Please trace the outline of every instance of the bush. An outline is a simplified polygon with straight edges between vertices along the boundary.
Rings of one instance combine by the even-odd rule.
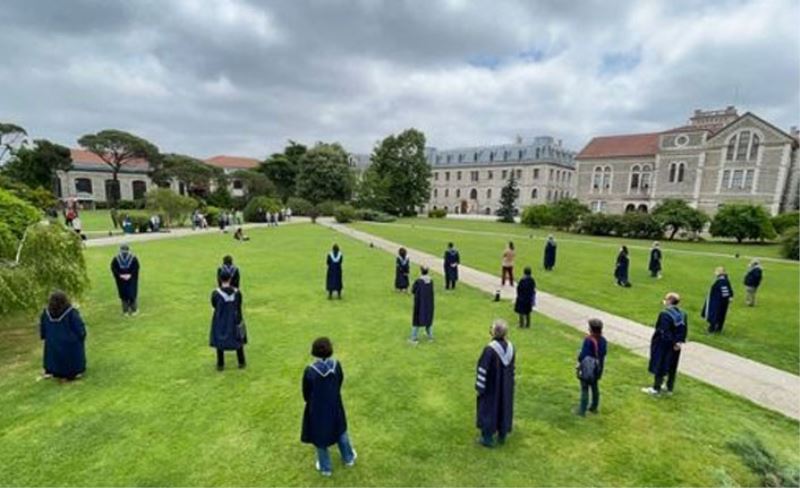
[[[800,260],[800,228],[796,227],[793,227],[785,230],[781,237],[781,253],[784,258],[796,260]]]
[[[139,210],[145,207],[145,200],[119,200],[117,207],[120,210]]]
[[[28,269],[24,267],[18,266],[14,263],[0,263],[0,316],[4,316],[16,311],[32,311],[41,305],[38,294],[32,291],[37,290],[38,286]]]
[[[663,235],[662,227],[659,221],[653,215],[635,212],[636,213],[626,213],[621,216],[619,228],[615,229],[615,233],[621,237],[656,239],[660,239]]]
[[[219,220],[221,212],[221,209],[215,206],[207,206],[201,210],[205,216],[207,222],[209,226],[215,226],[219,224]]]
[[[18,239],[22,238],[26,228],[42,219],[42,213],[31,204],[13,195],[8,191],[0,189],[0,222],[5,223],[9,229]]]
[[[771,222],[776,233],[779,234],[784,234],[784,231],[790,228],[800,226],[800,212],[795,211],[777,215],[771,218]]]
[[[356,212],[356,219],[366,221],[384,223],[388,223],[396,221],[396,217],[387,213],[378,210],[368,209],[357,209]]]
[[[725,204],[717,213],[713,219],[709,230],[712,236],[719,237],[733,237],[739,242],[745,239],[773,239],[776,235],[768,214],[762,206],[747,204]]]
[[[447,215],[447,210],[443,208],[441,209],[433,209],[429,210],[428,215],[429,218],[445,218]]]
[[[357,218],[357,214],[355,209],[351,205],[343,204],[345,205],[340,205],[335,208],[334,213],[335,220],[339,223],[346,223],[351,222]]]
[[[11,231],[8,225],[3,222],[0,222],[0,260],[6,259],[10,260],[15,258],[18,242],[18,240]]]
[[[292,209],[292,215],[301,216],[308,216],[311,209],[313,205],[308,201],[302,198],[296,197],[290,197],[286,203],[286,207]]]
[[[169,227],[173,225],[179,226],[183,224],[187,218],[197,206],[197,202],[190,197],[179,195],[167,188],[154,188],[147,192],[146,197],[146,208],[157,211],[166,218],[162,219],[165,226]]]
[[[590,213],[590,209],[585,205],[581,203],[576,199],[572,198],[565,198],[553,203],[549,204],[550,224],[561,230],[568,230],[577,225],[582,216]]]
[[[223,208],[230,208],[233,204],[233,199],[230,192],[227,187],[227,184],[220,184],[207,198],[207,203],[212,206]]]
[[[521,223],[529,227],[540,227],[550,225],[551,221],[551,212],[549,207],[545,205],[535,205],[524,208],[521,218]]]
[[[328,200],[320,203],[316,206],[318,213],[318,215],[323,216],[333,216],[337,206],[341,205],[341,202],[331,201],[333,200]]]
[[[38,287],[38,299],[40,304],[45,300],[51,291],[58,289],[67,293],[72,297],[79,297],[87,289],[89,282],[83,252],[83,245],[79,236],[73,231],[61,225],[51,225],[43,223],[30,228],[21,247],[19,265],[27,269],[34,279]]]
[[[0,175],[0,188],[7,191],[15,196],[41,210],[47,210],[58,206],[58,201],[50,191],[40,187],[33,189],[25,184],[4,175]]]
[[[578,232],[580,233],[599,236],[609,236],[619,230],[621,220],[620,216],[611,215],[600,213],[595,213],[593,214],[585,215],[581,220],[578,226]]]
[[[693,208],[685,201],[681,199],[665,199],[653,209],[652,215],[656,218],[670,241],[678,234],[688,232],[700,233],[710,218],[703,212]]]
[[[150,223],[151,214],[144,211],[125,211],[120,213],[122,219],[120,222],[127,216],[131,221],[136,232],[143,233],[148,232]]]
[[[243,213],[246,222],[259,222],[263,221],[261,216],[259,214],[259,209],[261,209],[265,212],[275,212],[279,211],[281,207],[280,203],[277,199],[261,196],[259,197],[255,197],[250,200],[245,207]]]

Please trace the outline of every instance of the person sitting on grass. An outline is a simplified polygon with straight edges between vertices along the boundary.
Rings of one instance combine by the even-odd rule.
[[[627,247],[623,244],[617,257],[614,275],[618,286],[631,287],[628,276],[629,276],[629,255]]]
[[[343,287],[342,266],[343,256],[337,244],[332,245],[332,250],[327,256],[326,261],[327,265],[326,284],[326,289],[328,293],[328,299],[332,299],[333,292],[336,292],[339,299],[341,299],[341,294]]]
[[[413,283],[411,291],[414,298],[413,307],[411,336],[409,340],[412,344],[417,344],[419,328],[424,327],[429,341],[433,341],[432,329],[434,313],[434,286],[427,267],[421,266],[421,276]]]
[[[138,314],[138,306],[137,302],[138,294],[138,281],[140,266],[138,259],[130,250],[128,244],[122,244],[119,249],[119,253],[112,259],[111,266],[112,274],[115,280],[118,291],[118,295],[121,301],[123,314],[132,316]]]
[[[515,310],[519,317],[519,328],[530,328],[530,317],[532,309],[535,304],[536,290],[536,283],[532,276],[532,271],[530,267],[525,267],[523,278],[518,281],[516,292],[516,298],[514,306]]]
[[[218,287],[222,287],[223,284],[222,277],[226,274],[230,276],[230,286],[238,290],[240,287],[240,271],[238,267],[234,265],[232,256],[227,255],[223,257],[223,264],[217,269],[217,283]]]
[[[506,322],[500,319],[496,319],[490,328],[490,334],[492,341],[484,348],[477,365],[476,380],[475,388],[477,392],[476,424],[481,434],[478,442],[485,447],[493,447],[495,433],[499,444],[504,444],[507,436],[512,430],[514,392],[515,354],[514,346],[507,339],[508,328]]]
[[[317,454],[316,469],[324,476],[331,476],[333,470],[328,448],[337,443],[344,465],[350,467],[355,464],[357,456],[348,436],[346,414],[341,395],[341,389],[344,379],[343,369],[340,363],[332,358],[333,347],[328,337],[320,337],[312,343],[311,354],[316,360],[305,368],[302,381],[302,393],[305,404],[302,423],[301,442],[314,445]]]
[[[607,340],[602,336],[603,322],[598,319],[589,319],[589,333],[584,339],[577,360],[577,367],[581,388],[581,393],[579,407],[577,413],[581,416],[585,416],[587,410],[592,413],[597,413],[599,405],[600,396],[598,383],[602,376],[604,367],[604,362],[607,350]],[[591,389],[591,405],[589,405],[589,393]]]
[[[682,346],[686,341],[688,330],[688,319],[686,313],[679,309],[680,297],[677,293],[671,292],[666,294],[663,303],[665,307],[659,314],[651,341],[649,366],[648,371],[654,375],[654,382],[652,387],[642,388],[642,392],[653,395],[657,395],[661,393],[665,375],[667,379],[666,384],[668,394],[672,394],[674,387]]]
[[[85,346],[86,330],[85,325],[78,310],[72,307],[66,294],[57,290],[50,295],[48,306],[42,313],[40,319],[40,337],[44,344],[43,361],[43,378],[53,377],[69,381],[80,378],[85,371],[86,367]]]
[[[211,303],[213,309],[209,343],[211,347],[216,349],[218,371],[224,371],[224,351],[236,350],[238,366],[241,369],[246,367],[244,346],[247,342],[247,336],[242,311],[242,296],[240,291],[231,285],[232,274],[224,269],[219,277],[221,281],[221,285],[211,293]]]
[[[235,240],[243,242],[248,241],[250,240],[249,236],[246,236],[243,231],[242,227],[237,227],[237,228],[233,236]]]

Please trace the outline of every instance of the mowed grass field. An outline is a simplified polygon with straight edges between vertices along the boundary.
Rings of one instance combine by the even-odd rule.
[[[476,445],[474,371],[493,317],[515,318],[509,304],[462,285],[455,293],[445,293],[437,273],[435,343],[407,344],[412,299],[392,290],[394,257],[316,225],[299,224],[268,230],[254,230],[248,243],[235,243],[229,236],[209,235],[132,245],[142,263],[139,317],[122,318],[108,266],[116,248],[90,248],[86,252],[93,287],[79,306],[88,326],[88,375],[78,382],[34,381],[41,368],[41,347],[33,320],[6,321],[0,330],[0,485],[217,486],[365,486],[693,485],[758,484],[758,479],[727,446],[728,442],[753,433],[787,463],[800,464],[797,422],[681,375],[674,397],[652,398],[638,391],[650,381],[645,360],[612,345],[608,356],[599,415],[581,419],[572,413],[579,394],[573,367],[582,334],[536,315],[531,330],[512,330],[510,338],[518,349],[514,432],[505,446],[491,451]],[[355,468],[344,468],[335,452],[333,479],[322,479],[314,469],[313,448],[298,441],[303,405],[299,384],[313,338],[329,335],[346,372],[343,393],[349,419],[349,432],[360,457]],[[225,372],[215,371],[213,350],[208,347],[209,295],[215,284],[215,268],[225,253],[231,253],[241,267],[245,310],[250,338],[247,370],[236,370],[232,354]],[[344,249],[344,300],[327,301],[324,291],[324,257],[333,241]]]
[[[502,253],[509,239],[515,243],[517,254],[515,273],[518,277],[526,265],[532,265],[537,288],[647,324],[654,324],[665,292],[676,291],[682,296],[682,306],[689,315],[689,339],[711,345],[796,374],[800,366],[800,273],[799,263],[783,260],[763,260],[764,279],[757,295],[757,307],[745,307],[745,290],[742,281],[751,256],[772,256],[774,246],[713,243],[661,242],[663,253],[663,279],[650,278],[648,268],[650,241],[591,237],[556,232],[558,255],[554,272],[545,272],[542,267],[543,249],[548,230],[532,230],[516,224],[439,219],[405,219],[394,224],[356,223],[356,228],[438,256],[443,253],[448,241],[453,241],[460,251],[463,264],[497,275],[499,284]],[[707,324],[699,315],[714,277],[714,268],[723,265],[728,272],[735,294],[722,336],[705,335]],[[624,243],[629,246],[631,259],[630,276],[633,288],[616,287],[613,272],[619,247]]]

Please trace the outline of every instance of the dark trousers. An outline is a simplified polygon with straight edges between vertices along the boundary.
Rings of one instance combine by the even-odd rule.
[[[333,290],[329,290],[328,293],[328,298],[331,299],[333,295],[334,291]],[[336,290],[335,293],[337,294],[337,298],[341,299],[341,290]]]
[[[519,318],[519,326],[522,328],[529,328],[530,326],[530,313],[526,313],[528,314],[518,314]]]
[[[123,299],[122,302],[122,307],[123,313],[133,313],[137,311],[137,301],[136,299],[130,300]]]
[[[453,278],[447,276],[445,277],[446,283],[446,289],[455,289],[457,280]]]
[[[513,266],[503,266],[502,269],[501,286],[505,286],[506,281],[507,276],[511,286],[515,285],[514,284],[513,270]]]
[[[597,380],[591,382],[581,381],[581,393],[579,409],[579,415],[585,415],[588,405],[588,410],[592,412],[596,412],[599,405],[600,394]],[[589,405],[589,393],[591,389],[591,405]]]
[[[673,391],[675,382],[680,355],[680,351],[674,351],[670,359],[667,375],[666,387],[669,392]],[[664,375],[655,375],[653,387],[655,390],[660,391],[664,382]]]
[[[217,366],[220,368],[224,367],[225,360],[224,359],[224,349],[216,349],[217,359]],[[245,356],[243,347],[236,350],[237,360],[240,367],[245,365]]]

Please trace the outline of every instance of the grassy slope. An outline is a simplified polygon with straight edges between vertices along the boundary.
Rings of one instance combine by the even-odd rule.
[[[33,381],[42,358],[33,328],[21,320],[0,328],[0,485],[309,485],[323,483],[314,471],[312,448],[298,442],[302,404],[299,386],[311,339],[322,334],[331,335],[346,372],[344,395],[359,463],[354,469],[342,469],[336,454],[333,485],[717,485],[728,476],[745,486],[757,480],[725,446],[726,441],[752,430],[785,459],[799,464],[797,423],[682,376],[675,397],[655,400],[637,391],[648,380],[644,360],[612,346],[599,416],[581,420],[570,413],[579,393],[572,369],[580,333],[536,316],[532,330],[511,333],[519,351],[515,433],[506,447],[489,452],[474,445],[474,363],[487,338],[488,323],[494,316],[513,317],[507,303],[493,304],[487,296],[466,287],[447,295],[437,278],[437,342],[412,348],[406,343],[411,299],[391,292],[393,257],[315,226],[301,225],[252,232],[253,242],[237,245],[227,236],[213,235],[135,245],[143,264],[141,316],[122,319],[107,267],[114,248],[91,249],[86,253],[94,286],[81,308],[89,328],[89,376],[71,385]],[[246,313],[251,339],[248,370],[216,373],[212,350],[208,347],[209,297],[219,256],[232,252],[243,269]],[[345,250],[345,300],[328,302],[322,293],[324,254],[334,239]]]

